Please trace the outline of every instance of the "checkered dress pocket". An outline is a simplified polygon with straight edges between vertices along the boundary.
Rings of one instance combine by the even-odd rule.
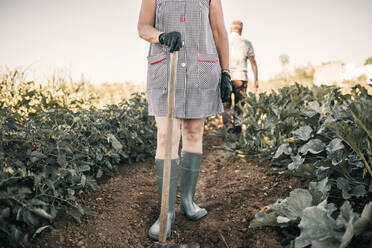
[[[166,54],[160,54],[158,55],[152,56],[147,58],[148,62],[147,81],[147,88],[150,89],[167,89],[167,85],[168,71],[169,66],[168,59]]]

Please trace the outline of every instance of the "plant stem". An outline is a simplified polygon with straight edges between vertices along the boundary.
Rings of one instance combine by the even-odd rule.
[[[66,200],[62,198],[57,197],[52,195],[46,194],[39,194],[41,195],[37,195],[36,198],[38,198],[42,196],[46,196],[51,198],[59,200],[76,209],[78,209],[78,207],[77,207]]]

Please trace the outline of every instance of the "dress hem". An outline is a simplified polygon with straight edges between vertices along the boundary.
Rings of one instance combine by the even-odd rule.
[[[179,116],[175,115],[174,118],[179,119],[204,119],[209,117],[216,116],[216,115],[224,113],[223,109],[222,111],[217,111],[219,112],[204,115],[196,116]],[[149,113],[148,116],[161,117],[167,117],[167,114],[159,114]]]

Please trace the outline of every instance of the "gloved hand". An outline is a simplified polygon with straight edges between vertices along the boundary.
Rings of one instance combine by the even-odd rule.
[[[177,31],[173,31],[173,32],[164,33],[160,34],[158,38],[160,43],[169,47],[170,47],[170,53],[172,53],[175,51],[179,51],[182,46],[182,42],[181,33]]]
[[[232,92],[232,88],[231,77],[229,73],[227,72],[222,72],[221,77],[221,96],[222,102],[226,102],[230,101],[231,94]]]

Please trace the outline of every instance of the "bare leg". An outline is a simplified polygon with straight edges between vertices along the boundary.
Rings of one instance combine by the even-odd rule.
[[[159,159],[165,159],[166,136],[167,128],[167,117],[155,117],[157,128],[157,143],[156,158]],[[178,150],[180,139],[180,133],[181,135],[180,127],[181,121],[178,119],[174,119],[173,124],[173,130],[172,151],[172,157],[170,158],[174,159],[178,158]]]
[[[182,150],[185,151],[195,153],[202,153],[202,146],[204,127],[204,119],[191,119],[185,120],[187,119],[183,120],[182,121]]]
[[[246,92],[247,85],[248,81],[234,80],[233,83],[235,98],[235,104],[236,104],[241,101],[244,97],[243,96],[243,92]],[[235,109],[239,114],[241,113],[240,109],[236,108]]]

